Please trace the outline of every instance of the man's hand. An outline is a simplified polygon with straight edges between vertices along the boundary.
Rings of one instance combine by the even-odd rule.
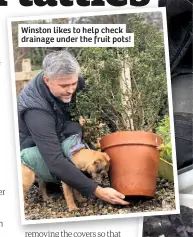
[[[129,202],[122,200],[126,197],[125,196],[114,189],[112,188],[106,187],[108,188],[103,188],[99,186],[95,189],[94,195],[103,200],[112,204],[116,204],[127,205],[129,204]]]

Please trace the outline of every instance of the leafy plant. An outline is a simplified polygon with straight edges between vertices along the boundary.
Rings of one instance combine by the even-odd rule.
[[[170,128],[170,122],[168,114],[167,116],[165,116],[163,120],[159,123],[157,128],[156,129],[156,133],[162,137],[163,139],[163,143],[161,147],[162,149],[160,153],[160,157],[165,160],[171,163],[172,163],[172,150]]]
[[[153,25],[145,24],[143,18],[137,15],[134,15],[129,18],[127,27],[130,32],[135,32],[135,46],[132,48],[82,48],[78,53],[77,58],[81,66],[81,70],[88,86],[87,92],[77,94],[77,110],[75,116],[77,118],[81,116],[85,119],[85,131],[88,140],[95,141],[102,136],[114,131],[135,130],[154,131],[160,118],[160,111],[164,111],[164,115],[168,113],[167,108],[167,88],[164,57],[164,47],[163,34]],[[103,124],[103,126],[98,125]]]

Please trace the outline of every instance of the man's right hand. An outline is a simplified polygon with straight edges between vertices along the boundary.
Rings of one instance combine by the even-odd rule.
[[[103,200],[112,204],[116,204],[127,205],[130,203],[128,202],[122,199],[126,198],[125,197],[125,196],[114,189],[112,188],[106,187],[108,188],[103,188],[99,186],[97,186],[96,191],[95,189],[94,195]]]

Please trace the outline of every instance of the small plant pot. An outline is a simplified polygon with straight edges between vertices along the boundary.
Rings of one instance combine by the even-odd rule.
[[[113,188],[120,192],[126,196],[140,196],[152,198],[155,194],[157,177],[159,168],[159,152],[157,147],[161,145],[162,139],[161,137],[153,133],[140,131],[125,131],[121,132],[116,132],[103,137],[100,142],[101,150],[105,152],[109,155],[110,159],[110,163],[109,176],[112,189]]]

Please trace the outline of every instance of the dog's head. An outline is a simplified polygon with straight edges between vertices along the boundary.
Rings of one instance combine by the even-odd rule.
[[[101,181],[108,176],[108,172],[110,164],[110,159],[108,155],[104,152],[96,151],[92,151],[92,159],[90,159],[90,160],[84,168],[84,170],[83,171],[89,174],[95,182],[99,183],[103,182]]]

